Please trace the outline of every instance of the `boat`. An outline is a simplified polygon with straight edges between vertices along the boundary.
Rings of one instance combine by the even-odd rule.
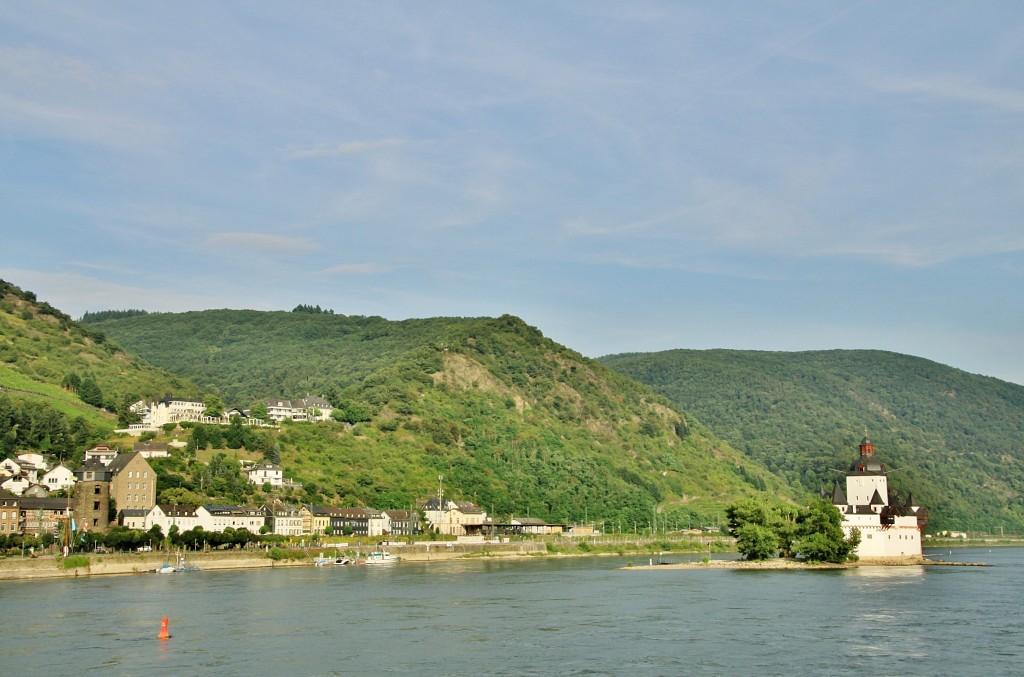
[[[321,552],[320,556],[313,561],[314,565],[318,567],[327,566],[343,566],[352,564],[353,560],[347,556],[341,555],[334,557],[324,557]]]
[[[367,555],[363,563],[368,565],[389,564],[397,562],[401,559],[397,556],[392,554],[387,551],[382,550],[372,552]]]
[[[196,567],[188,565],[183,554],[179,554],[177,557],[177,561],[174,565],[167,563],[155,569],[154,572],[160,574],[165,574],[198,571]]]

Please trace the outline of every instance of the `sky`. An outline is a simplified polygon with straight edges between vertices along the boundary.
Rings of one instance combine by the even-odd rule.
[[[730,348],[789,351],[843,348],[888,349],[1024,385],[1024,4],[1017,2],[534,2],[0,2],[0,276],[77,318],[87,311],[133,308],[172,312],[213,308],[289,310],[300,304],[387,318],[517,315],[552,339],[588,356],[685,348]]]

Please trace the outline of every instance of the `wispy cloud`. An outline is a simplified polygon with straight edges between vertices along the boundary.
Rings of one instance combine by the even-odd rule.
[[[386,151],[409,146],[418,142],[394,138],[354,141],[331,143],[322,143],[306,146],[290,148],[282,151],[281,155],[284,159],[295,160],[313,158],[338,157]]]
[[[990,87],[952,75],[927,78],[895,78],[885,77],[877,79],[873,82],[874,87],[883,91],[926,95],[932,97],[963,102],[1016,113],[1024,112],[1024,90]]]
[[[362,276],[375,275],[392,271],[393,267],[377,263],[369,262],[364,262],[360,263],[344,263],[329,267],[319,271],[318,274],[327,275]]]
[[[229,247],[235,250],[242,249],[267,254],[301,254],[309,252],[315,249],[315,242],[308,238],[261,233],[237,232],[222,232],[209,235],[204,239],[207,245],[218,247]]]

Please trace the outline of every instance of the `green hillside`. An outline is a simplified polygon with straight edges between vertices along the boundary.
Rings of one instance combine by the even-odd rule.
[[[197,394],[197,388],[188,382],[155,368],[124,352],[99,332],[76,322],[47,303],[37,300],[34,294],[0,279],[0,458],[20,451],[44,451],[71,460],[88,445],[109,435],[117,423],[117,411],[127,401],[172,392]]]
[[[393,322],[375,317],[354,317],[314,312],[267,312],[220,310],[177,314],[93,315],[93,325],[152,363],[194,379],[232,404],[247,407],[255,398],[322,394],[342,409],[350,423],[287,424],[276,441],[286,474],[304,483],[310,499],[401,508],[436,494],[438,475],[443,475],[447,495],[476,501],[488,511],[563,520],[605,520],[619,528],[648,525],[656,505],[676,524],[713,520],[727,501],[766,487],[785,495],[785,487],[759,464],[746,459],[642,385],[553,342],[517,318],[439,318]],[[196,478],[183,471],[176,476],[188,490],[198,489]]]
[[[931,508],[932,528],[1024,532],[1024,387],[968,373],[920,358],[880,351],[844,350],[789,353],[719,350],[674,350],[656,353],[606,356],[599,361],[650,386],[695,416],[739,450],[787,479],[794,486],[810,490],[831,483],[856,455],[857,442],[866,434],[875,442],[878,456],[892,468],[891,482]]]

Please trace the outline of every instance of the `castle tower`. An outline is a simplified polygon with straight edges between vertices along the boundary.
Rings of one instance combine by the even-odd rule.
[[[98,460],[92,458],[74,473],[78,481],[74,488],[74,517],[80,529],[94,530],[101,532],[106,530],[109,525],[110,499],[111,493],[111,478],[112,474],[108,467]]]
[[[860,442],[858,458],[852,462],[845,478],[845,493],[841,483],[837,482],[832,491],[832,502],[840,510],[843,519],[842,528],[848,537],[855,528],[862,537],[856,553],[863,558],[887,558],[918,557],[922,556],[922,531],[928,520],[927,508],[916,505],[911,495],[905,502],[889,492],[886,466],[875,458],[873,443],[866,437]]]

